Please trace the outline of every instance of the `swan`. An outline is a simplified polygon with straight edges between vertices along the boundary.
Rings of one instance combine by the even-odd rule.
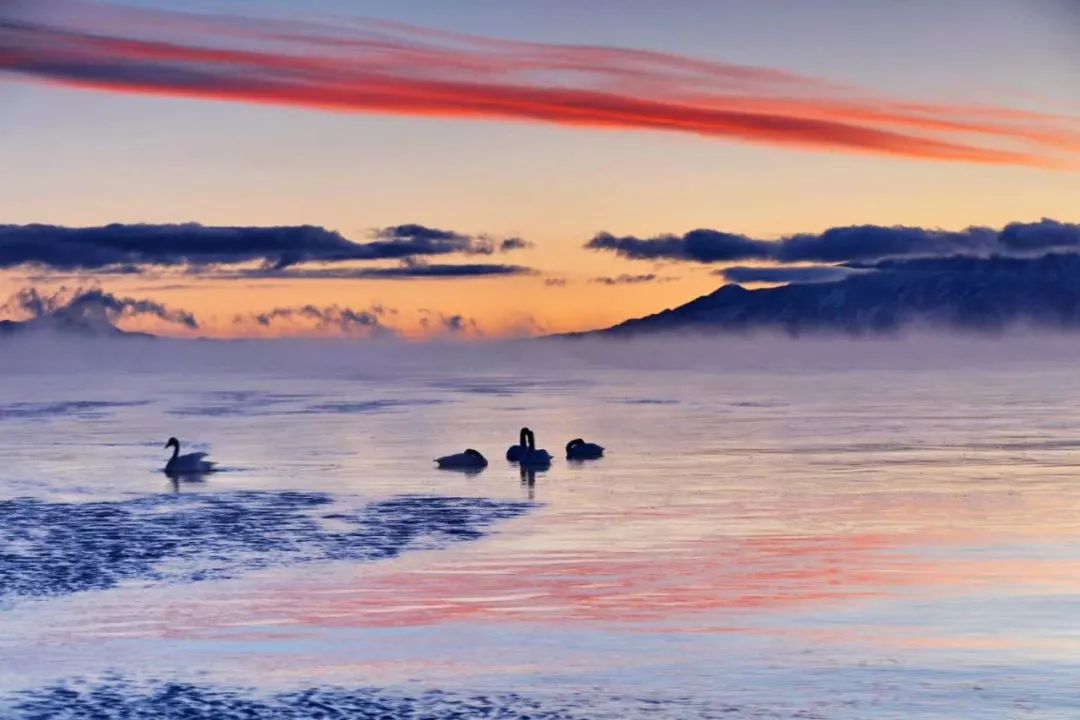
[[[526,427],[520,429],[519,443],[509,447],[506,454],[506,459],[511,462],[518,462],[522,456],[529,449],[529,439],[532,435],[532,431]]]
[[[536,449],[535,444],[535,434],[529,428],[521,428],[521,440],[518,446],[514,446],[508,450],[507,456],[509,460],[518,462],[522,466],[540,467],[549,465],[552,459],[551,453],[544,449]],[[517,452],[513,452],[516,448]]]
[[[454,469],[480,469],[486,467],[489,463],[481,453],[474,449],[469,448],[461,453],[444,456],[435,460],[439,468]]]
[[[566,455],[568,460],[580,460],[597,459],[603,456],[604,448],[598,444],[586,442],[582,438],[577,438],[566,444]]]
[[[167,462],[163,472],[170,474],[200,474],[214,471],[214,462],[205,460],[207,453],[202,452],[179,455],[180,444],[177,438],[172,437],[166,442],[165,448],[173,447],[173,455]]]

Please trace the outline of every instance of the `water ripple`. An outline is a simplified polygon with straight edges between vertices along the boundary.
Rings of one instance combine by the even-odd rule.
[[[111,402],[104,401],[68,401],[64,402],[34,403],[29,402],[0,405],[0,420],[25,420],[46,419],[58,416],[75,417],[81,419],[99,419],[108,415],[111,411],[116,409],[146,405],[150,401]]]
[[[328,510],[333,498],[327,494],[298,492],[236,492],[219,494],[149,496],[122,502],[52,503],[26,497],[0,502],[0,602],[13,597],[48,596],[113,587],[124,581],[186,582],[231,577],[249,570],[314,561],[337,560],[363,561],[393,557],[415,547],[436,547],[455,541],[478,539],[493,522],[522,514],[530,506],[526,503],[437,496],[400,496],[369,504],[358,510],[318,514],[318,510]]]
[[[621,720],[625,718],[648,718],[655,720],[734,718],[779,718],[779,714],[755,712],[743,714],[740,707],[722,704],[711,706],[682,697],[658,699],[614,697],[595,691],[558,697],[534,697],[514,692],[472,693],[435,690],[404,692],[375,688],[316,687],[297,691],[263,695],[237,688],[170,682],[152,682],[142,686],[118,677],[94,684],[76,680],[15,694],[0,702],[3,717],[12,720],[47,718],[58,720],[89,718],[135,720],[224,720],[243,719],[306,720],[321,719],[378,720],[413,718],[427,720]],[[817,714],[798,714],[784,717],[819,718]]]

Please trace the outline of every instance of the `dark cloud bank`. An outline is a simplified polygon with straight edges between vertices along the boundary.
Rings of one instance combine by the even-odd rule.
[[[329,280],[336,279],[391,279],[456,278],[523,275],[532,274],[532,270],[516,265],[489,263],[436,264],[409,262],[399,266],[371,268],[312,268],[262,269],[248,270],[231,273],[217,272],[215,278],[241,277],[252,279],[264,278]]]
[[[993,255],[1026,256],[1057,250],[1080,250],[1080,225],[1044,219],[1034,223],[1013,223],[1000,230],[983,227],[971,227],[961,231],[950,231],[915,227],[866,225],[831,228],[820,234],[795,234],[773,242],[709,229],[694,230],[682,235],[663,235],[646,238],[599,233],[584,245],[587,249],[612,252],[628,259],[695,262],[708,264],[755,260],[783,263],[817,262],[822,263],[859,262],[901,257],[935,257],[959,255],[985,257]]]
[[[194,274],[217,276],[316,278],[470,277],[524,273],[528,270],[520,266],[492,263],[421,265],[422,258],[453,255],[486,256],[523,249],[531,245],[520,238],[496,238],[486,235],[469,235],[411,223],[374,230],[370,242],[358,243],[318,226],[214,227],[191,223],[161,225],[145,224],[114,224],[98,227],[75,228],[52,225],[0,225],[0,269],[27,267],[49,271],[127,274],[163,267],[183,268]],[[402,267],[359,268],[339,267],[341,263],[402,260]],[[297,268],[304,263],[339,265],[331,268]],[[254,263],[258,267],[240,269],[234,266]]]

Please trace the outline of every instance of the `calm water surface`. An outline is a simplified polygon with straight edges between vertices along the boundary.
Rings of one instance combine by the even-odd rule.
[[[914,369],[647,371],[584,366],[518,375],[492,370],[301,373],[8,373],[0,382],[0,717],[267,717],[1076,718],[1080,706],[1080,372],[1068,364],[1045,362]],[[172,483],[160,473],[170,434],[219,461],[224,470],[202,482]],[[524,477],[502,457],[523,424],[558,458],[549,470]],[[492,464],[477,476],[435,470],[431,458],[469,446],[485,452]],[[581,465],[562,460],[565,441],[580,436],[607,446],[608,458]]]

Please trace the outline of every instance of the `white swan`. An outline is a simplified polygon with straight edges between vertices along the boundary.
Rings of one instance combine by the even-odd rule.
[[[604,448],[598,444],[586,442],[582,438],[577,438],[566,444],[566,457],[570,460],[580,460],[597,459],[603,456]]]
[[[488,462],[482,454],[475,449],[469,448],[460,453],[445,456],[435,459],[439,468],[450,469],[481,469],[487,466]]]
[[[170,446],[174,449],[172,457],[168,460],[164,469],[164,473],[173,475],[194,474],[200,474],[213,472],[215,463],[204,459],[208,454],[202,452],[179,455],[180,445],[177,438],[171,436],[165,446],[167,450]]]
[[[552,457],[546,450],[535,448],[535,434],[528,428],[522,428],[520,432],[520,440],[518,445],[510,447],[507,452],[507,459],[512,462],[516,462],[523,466],[542,467],[550,464]]]

